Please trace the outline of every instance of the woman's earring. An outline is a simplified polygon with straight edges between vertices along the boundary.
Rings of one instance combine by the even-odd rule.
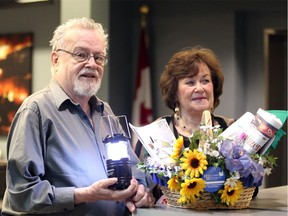
[[[179,107],[175,107],[174,112],[175,110],[175,114],[174,114],[176,119],[179,120],[180,118],[180,111]]]

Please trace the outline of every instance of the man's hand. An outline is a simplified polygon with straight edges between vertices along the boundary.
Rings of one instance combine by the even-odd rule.
[[[92,184],[91,186],[83,188],[77,188],[76,187],[74,196],[75,198],[75,204],[78,204],[84,202],[93,202],[99,200],[109,200],[118,201],[125,200],[131,197],[137,193],[138,184],[137,180],[133,177],[131,180],[130,185],[127,189],[119,190],[113,190],[108,188],[109,186],[114,184],[117,182],[117,178],[110,178],[101,180]]]
[[[144,185],[138,185],[136,194],[130,198],[128,199],[126,199],[126,206],[129,210],[131,212],[135,212],[137,207],[153,207],[154,205],[155,199],[153,195],[149,190],[147,187],[146,189]]]

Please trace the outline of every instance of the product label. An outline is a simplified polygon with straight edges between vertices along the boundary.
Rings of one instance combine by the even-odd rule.
[[[265,143],[269,141],[269,138],[268,138],[261,133],[255,129],[253,128],[249,128],[251,129],[246,132],[247,133],[247,137],[244,143],[244,149],[249,153],[257,153],[265,144]]]
[[[257,114],[256,113],[255,117],[251,123],[255,128],[265,136],[269,138],[273,137],[277,131],[278,130],[266,121],[260,116]]]
[[[203,176],[203,180],[207,181],[206,182],[206,186],[204,190],[208,192],[215,192],[222,188],[222,187],[224,184],[225,178],[225,174],[221,168],[219,167],[209,166],[205,172],[204,172]]]

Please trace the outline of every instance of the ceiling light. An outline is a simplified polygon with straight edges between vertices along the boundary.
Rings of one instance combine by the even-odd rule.
[[[50,0],[16,0],[17,3],[31,3],[42,2],[46,2]]]

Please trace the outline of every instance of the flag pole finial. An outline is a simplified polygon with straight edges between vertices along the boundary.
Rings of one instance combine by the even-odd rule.
[[[143,15],[145,15],[149,13],[149,7],[145,4],[141,6],[140,9],[140,13]]]
[[[139,10],[141,14],[141,26],[144,27],[146,26],[146,16],[149,12],[149,7],[145,4],[141,6]]]

